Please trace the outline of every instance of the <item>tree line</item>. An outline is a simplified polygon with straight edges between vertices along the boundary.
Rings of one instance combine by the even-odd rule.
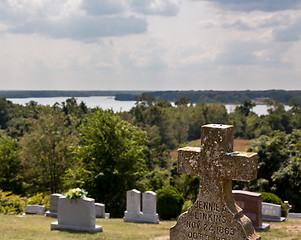
[[[169,185],[177,188],[186,200],[193,200],[197,197],[199,181],[196,176],[178,175],[176,160],[171,157],[170,152],[174,149],[186,145],[188,141],[199,139],[202,125],[212,123],[234,124],[235,137],[244,138],[258,138],[252,148],[259,154],[259,168],[258,179],[250,184],[235,183],[233,186],[258,191],[264,190],[276,193],[281,197],[294,196],[289,199],[294,205],[295,209],[301,209],[296,202],[300,201],[300,178],[301,114],[300,103],[294,99],[290,100],[291,110],[285,111],[284,106],[276,101],[269,101],[268,116],[258,116],[252,110],[254,103],[247,101],[236,107],[234,112],[228,114],[224,104],[218,103],[207,104],[203,103],[195,104],[189,103],[189,99],[184,97],[177,99],[173,107],[169,101],[159,99],[152,95],[142,94],[137,98],[136,105],[128,112],[119,112],[115,113],[111,110],[103,110],[99,108],[89,108],[82,102],[78,103],[74,97],[47,107],[32,101],[24,106],[12,103],[4,98],[0,98],[0,189],[23,195],[31,195],[41,192],[46,193],[63,192],[74,187],[84,187],[96,201],[103,202],[114,217],[122,216],[125,209],[125,195],[127,190],[136,188],[142,191],[151,190],[155,191]]]

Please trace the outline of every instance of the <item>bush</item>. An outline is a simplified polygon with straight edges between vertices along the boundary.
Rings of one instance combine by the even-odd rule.
[[[183,213],[187,211],[189,207],[191,207],[193,204],[191,200],[187,200],[189,201],[185,201],[182,207],[181,213]]]
[[[182,207],[184,203],[184,199],[177,189],[173,187],[163,187],[163,188],[157,191],[157,210],[160,218],[164,220],[168,220],[174,218],[175,218],[181,214]]]
[[[262,198],[262,202],[265,202],[275,204],[281,205],[281,215],[282,217],[286,217],[286,209],[284,204],[280,198],[274,194],[272,193],[265,192],[261,192]]]
[[[3,192],[0,188],[0,214],[11,215],[24,213],[27,203],[26,199],[19,196],[20,195],[15,195],[10,192]]]
[[[28,198],[27,203],[27,205],[41,205],[45,206],[45,209],[46,211],[49,210],[50,204],[50,196],[42,193],[37,193],[37,194],[32,196]]]

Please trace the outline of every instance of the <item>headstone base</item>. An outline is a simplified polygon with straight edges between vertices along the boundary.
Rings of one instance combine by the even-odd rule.
[[[50,217],[57,218],[58,217],[58,213],[57,212],[53,212],[47,211],[46,213],[46,217]]]
[[[255,230],[258,231],[263,231],[271,229],[270,228],[270,224],[262,223],[262,225],[260,226],[254,226]]]
[[[277,217],[279,218],[274,217],[276,218],[267,216],[262,216],[262,220],[268,222],[282,222],[286,220],[286,218],[284,217],[279,217],[281,218]]]
[[[158,214],[145,214],[141,212],[139,213],[134,213],[125,211],[125,217],[123,219],[124,222],[144,223],[151,223],[158,224],[159,222]]]
[[[97,232],[102,232],[102,226],[96,224],[94,228],[90,228],[79,226],[66,225],[58,224],[58,222],[54,222],[52,223],[51,224],[51,230],[60,230],[71,231],[88,232],[94,233]]]
[[[301,213],[289,213],[288,216],[288,218],[301,218]]]

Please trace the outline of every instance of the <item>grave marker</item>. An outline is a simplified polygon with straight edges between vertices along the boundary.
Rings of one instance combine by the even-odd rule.
[[[270,228],[270,225],[262,222],[262,205],[261,194],[248,191],[238,190],[233,190],[232,192],[235,200],[238,206],[243,209],[244,213],[252,222],[255,229],[259,231],[260,230],[266,230]]]
[[[123,217],[124,222],[140,222],[141,216],[142,214],[140,210],[141,201],[140,200],[141,195],[140,191],[136,190],[137,189],[133,189],[128,191],[127,190],[127,194],[126,203],[127,209],[125,212],[124,219]]]
[[[193,240],[245,239],[260,239],[260,237],[254,229],[251,220],[244,215],[242,210],[235,204],[232,194],[232,180],[245,181],[250,181],[256,178],[257,172],[257,154],[253,153],[233,152],[233,126],[214,124],[202,126],[201,133],[201,147],[186,147],[178,150],[178,172],[193,175],[198,175],[200,179],[199,193],[196,202],[184,213],[178,219],[176,225],[170,229],[170,240],[186,239]]]
[[[58,205],[59,197],[64,196],[61,194],[54,193],[56,194],[51,194],[50,199],[50,206],[49,211],[46,212],[46,216],[49,217],[57,217],[58,213]]]
[[[142,203],[142,221],[148,223],[159,223],[158,215],[156,212],[156,193],[152,191],[147,191],[143,193],[142,198],[143,199]]]
[[[262,219],[263,221],[280,222],[285,221],[285,218],[283,217],[281,217],[281,207],[280,205],[263,202],[262,203]]]
[[[25,212],[27,214],[32,214],[45,215],[45,206],[39,205],[27,205]]]
[[[51,223],[51,230],[81,231],[94,232],[102,232],[102,226],[95,225],[95,200],[91,198],[87,198],[69,199],[63,196],[59,198],[58,215],[58,221]]]

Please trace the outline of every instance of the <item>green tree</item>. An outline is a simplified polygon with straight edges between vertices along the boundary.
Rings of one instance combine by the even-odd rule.
[[[10,191],[17,194],[20,194],[22,190],[21,174],[21,170],[20,161],[18,154],[19,154],[20,147],[17,140],[11,138],[11,137],[7,136],[0,130],[0,188],[4,191]]]
[[[74,184],[81,185],[77,187],[83,187],[88,191],[90,196],[101,202],[105,203],[106,207],[113,217],[121,217],[125,208],[125,195],[127,190],[135,188],[142,177],[145,169],[146,133],[139,130],[135,127],[127,122],[121,120],[119,116],[110,111],[105,111],[101,109],[97,109],[87,117],[82,124],[79,129],[81,141],[79,145],[74,150],[75,157],[79,163],[73,168],[69,169],[66,179],[66,185],[76,187]]]
[[[62,178],[70,165],[72,165],[72,156],[69,148],[72,146],[77,144],[77,138],[75,134],[75,130],[71,126],[67,124],[66,116],[59,110],[54,110],[54,112],[40,116],[39,119],[32,119],[30,133],[26,133],[20,141],[22,148],[22,164],[26,170],[24,173],[24,180],[26,184],[27,193],[34,192],[59,192],[63,190],[62,182]]]

